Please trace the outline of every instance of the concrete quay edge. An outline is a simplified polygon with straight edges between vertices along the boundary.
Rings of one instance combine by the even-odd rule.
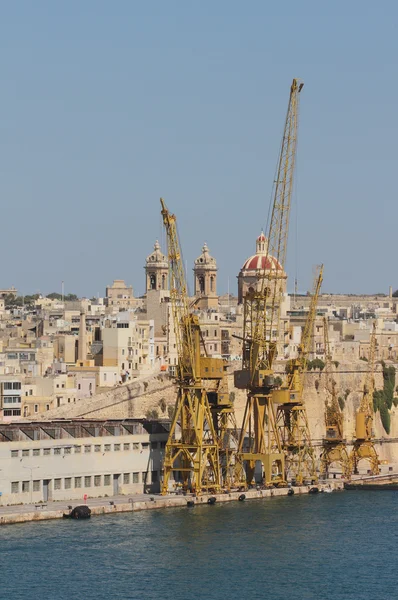
[[[196,498],[190,495],[184,496],[176,496],[164,497],[152,495],[153,500],[136,501],[132,498],[128,502],[111,505],[108,503],[103,505],[90,507],[92,516],[122,513],[127,512],[136,512],[146,510],[186,507],[188,501],[194,501],[196,506],[207,505],[207,502],[210,497],[216,497],[216,503],[221,503],[233,501],[238,501],[240,496],[244,493],[247,500],[261,499],[288,495],[288,488],[276,488],[272,489],[250,490],[244,492],[234,492],[219,494],[213,494],[203,495]],[[62,519],[65,510],[50,510],[46,511],[32,511],[24,513],[14,513],[3,515],[0,514],[0,526],[10,524],[49,520],[58,519]],[[293,487],[295,494],[307,494],[311,486],[301,486],[299,487]],[[330,486],[335,491],[344,489],[342,483],[337,483],[333,482]],[[317,487],[322,491],[328,486],[318,485]]]

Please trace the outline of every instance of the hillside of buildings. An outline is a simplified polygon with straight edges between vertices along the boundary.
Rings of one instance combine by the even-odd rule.
[[[79,299],[74,295],[25,296],[22,300],[15,288],[0,291],[0,421],[6,422],[55,418],[171,418],[176,392],[173,378],[177,362],[177,349],[168,286],[168,262],[157,241],[145,262],[146,291],[143,297],[135,297],[133,287],[118,279],[107,287],[103,298]],[[325,360],[323,317],[326,317],[333,359],[337,364],[335,377],[344,408],[346,438],[352,439],[355,416],[361,397],[372,323],[376,324],[377,389],[383,389],[382,360],[394,370],[398,357],[398,332],[397,299],[391,291],[385,295],[364,296],[320,294],[311,340],[310,360]],[[258,283],[259,270],[273,262],[267,255],[265,236],[261,234],[256,240],[255,253],[244,261],[238,275],[238,294],[217,294],[217,264],[205,243],[194,265],[194,295],[191,301],[192,310],[198,315],[203,337],[203,351],[210,357],[223,358],[228,364],[229,391],[234,402],[238,425],[242,420],[246,393],[233,387],[233,371],[240,365],[243,318],[242,302],[247,291]],[[280,339],[276,367],[283,376],[287,361],[297,356],[304,324],[308,314],[310,296],[291,296],[286,292],[287,276],[281,311]],[[319,368],[307,374],[305,398],[312,437],[319,441],[324,434],[324,376]],[[384,426],[378,410],[375,419],[375,434],[378,439],[398,437],[398,428],[395,404],[390,402],[383,415]],[[383,455],[389,459],[395,458],[395,444],[383,444]],[[389,433],[384,427],[389,418]]]

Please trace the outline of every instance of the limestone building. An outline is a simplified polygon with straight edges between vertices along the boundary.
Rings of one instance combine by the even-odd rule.
[[[129,308],[134,306],[134,299],[133,290],[132,286],[127,286],[124,280],[114,280],[112,285],[106,288],[106,295],[105,302],[106,306],[116,311],[121,310],[125,310]]]

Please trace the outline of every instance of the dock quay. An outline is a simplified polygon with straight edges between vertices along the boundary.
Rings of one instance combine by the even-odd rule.
[[[344,484],[344,489],[349,490],[369,491],[370,490],[380,491],[385,490],[398,490],[398,473],[391,473],[380,475],[363,477],[349,481]]]
[[[228,493],[203,495],[196,497],[190,494],[184,495],[169,494],[165,496],[153,494],[149,495],[143,494],[129,497],[123,496],[105,498],[88,499],[86,503],[90,508],[92,516],[104,515],[170,508],[187,508],[188,502],[197,505],[209,505],[209,498],[215,498],[215,503],[221,503],[237,501],[244,495],[246,501],[280,497],[289,495],[289,490],[293,490],[295,495],[308,494],[312,486],[299,486],[301,487],[262,489],[252,489],[245,492],[236,491]],[[59,519],[63,519],[64,514],[70,508],[72,501],[74,507],[80,504],[75,500],[68,502],[51,502],[41,508],[30,505],[6,506],[0,508],[0,525]],[[316,486],[320,492],[327,490],[339,491],[344,489],[343,482],[332,482]]]

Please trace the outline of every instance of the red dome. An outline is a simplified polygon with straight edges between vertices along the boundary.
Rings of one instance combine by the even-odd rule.
[[[247,271],[270,270],[283,270],[281,266],[275,257],[258,254],[252,256],[247,259],[242,267],[241,271]]]

